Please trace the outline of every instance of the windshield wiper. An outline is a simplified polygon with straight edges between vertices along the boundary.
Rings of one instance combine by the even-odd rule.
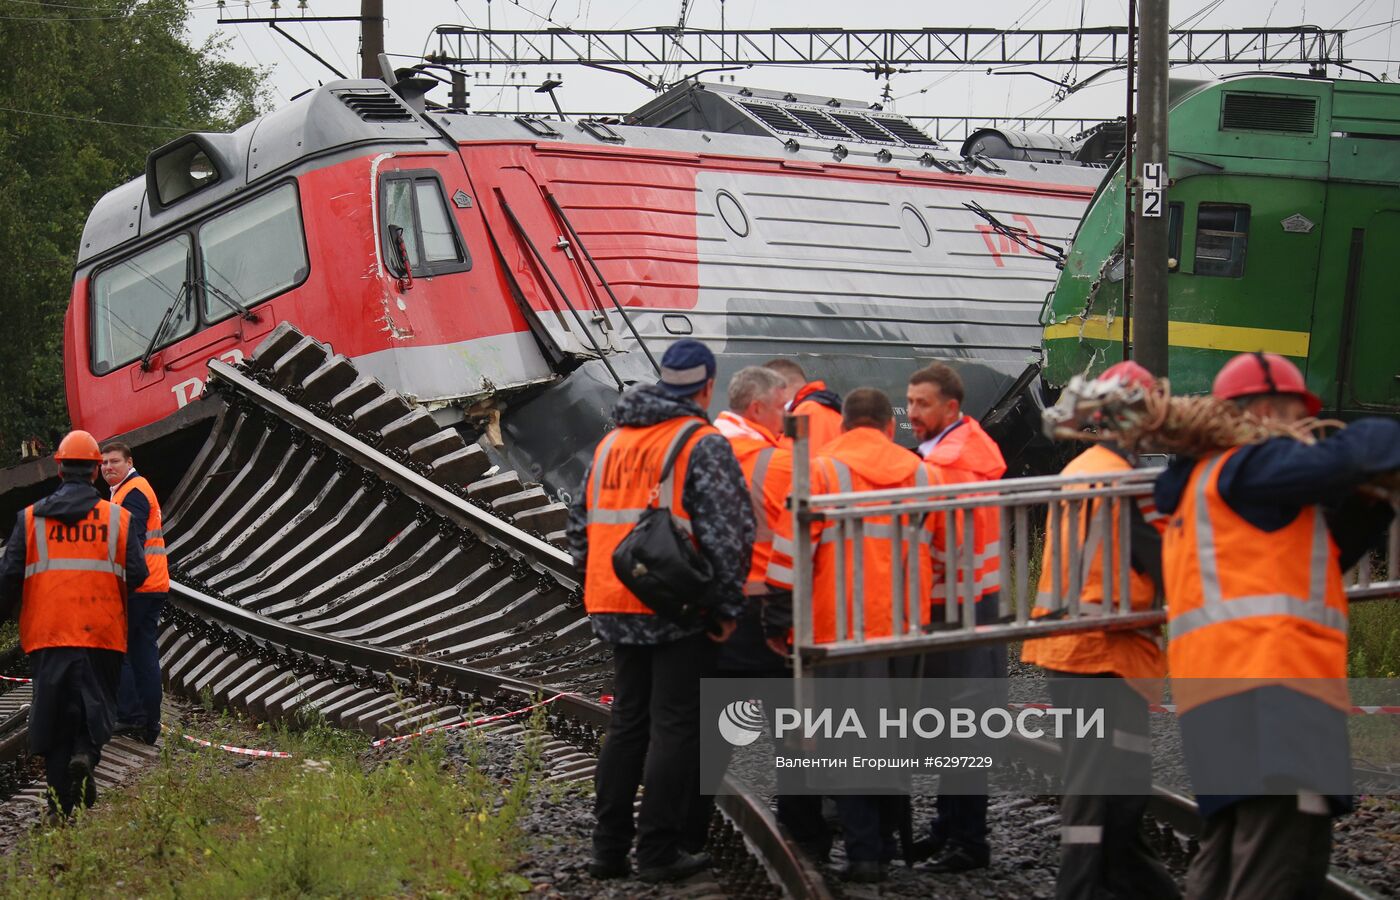
[[[142,371],[150,371],[150,360],[156,349],[158,343],[165,332],[175,311],[183,300],[188,304],[191,296],[190,283],[187,279],[181,285],[172,302],[166,309],[140,360]]]
[[[258,315],[219,288],[214,285],[206,278],[196,282],[219,300],[239,314],[244,319],[250,321],[258,321]]]

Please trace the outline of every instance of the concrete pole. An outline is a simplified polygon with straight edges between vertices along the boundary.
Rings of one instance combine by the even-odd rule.
[[[383,0],[361,0],[361,77],[367,79],[382,79],[383,75],[380,68],[379,55],[384,52],[383,22],[384,23]]]
[[[1168,119],[1168,0],[1138,0],[1139,15],[1137,147],[1134,160],[1138,187],[1134,223],[1132,344],[1135,359],[1156,376],[1168,377],[1168,297],[1167,286],[1168,232],[1167,197]]]

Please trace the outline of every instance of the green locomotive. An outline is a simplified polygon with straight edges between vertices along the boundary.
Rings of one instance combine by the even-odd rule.
[[[1395,328],[1400,319],[1400,85],[1277,75],[1254,74],[1198,83],[1176,84],[1169,115],[1169,373],[1176,393],[1206,392],[1220,366],[1234,353],[1261,350],[1292,357],[1331,413],[1400,412],[1400,355]],[[1124,182],[1121,160],[1093,199],[1042,315],[1046,382],[1057,387],[1077,373],[1096,373],[1122,358],[1122,319]]]

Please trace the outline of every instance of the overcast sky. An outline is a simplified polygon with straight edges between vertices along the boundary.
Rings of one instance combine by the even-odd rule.
[[[979,0],[975,3],[934,0],[889,0],[875,5],[832,0],[691,0],[686,24],[699,28],[727,27],[754,28],[814,26],[856,28],[986,27],[1053,29],[1124,24],[1127,0]],[[437,24],[526,29],[555,27],[607,29],[677,24],[681,0],[386,0],[386,48],[397,65],[407,65],[437,44],[432,31]],[[889,82],[895,110],[907,115],[1114,117],[1124,110],[1123,75],[1115,71],[1057,103],[1052,85],[1031,76],[989,75],[983,67],[971,72],[947,67],[896,74]],[[1357,66],[1396,81],[1395,0],[1178,0],[1169,17],[1174,26],[1214,28],[1309,25],[1349,29],[1344,49]],[[564,84],[558,95],[566,110],[622,112],[641,106],[652,94],[629,78],[568,66],[534,65],[511,71],[498,66],[470,90],[473,110],[547,109],[548,100],[529,89],[502,85],[537,84],[550,73],[562,72]],[[188,24],[196,41],[216,32],[229,39],[232,59],[271,70],[275,105],[335,75],[263,24],[219,25],[214,0],[199,0]],[[736,73],[736,83],[869,101],[879,100],[885,83],[861,72],[789,67],[757,67]],[[283,27],[345,73],[357,72],[358,24],[300,24]],[[358,15],[360,0],[307,0],[308,15]],[[227,0],[223,16],[271,16],[271,0]],[[1088,78],[1095,68],[1062,66],[1034,70],[1058,80]],[[297,0],[281,0],[280,17],[298,17]],[[1180,69],[1179,74],[1210,78],[1209,71]],[[657,75],[660,69],[637,68],[640,75]],[[430,96],[445,102],[445,86]],[[1247,68],[1218,67],[1218,74]]]

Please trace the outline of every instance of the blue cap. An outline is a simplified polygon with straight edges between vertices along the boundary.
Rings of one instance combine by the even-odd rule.
[[[702,390],[708,381],[714,378],[716,370],[716,360],[709,348],[697,340],[683,339],[671,345],[661,359],[661,375],[657,385],[670,395],[677,397],[688,397]]]

